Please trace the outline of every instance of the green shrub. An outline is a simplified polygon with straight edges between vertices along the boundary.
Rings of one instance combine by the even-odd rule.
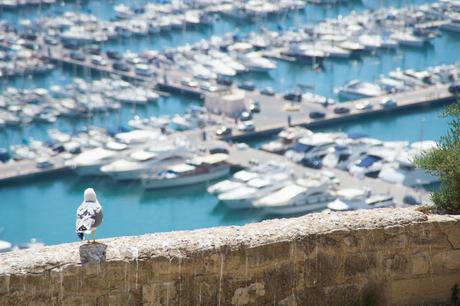
[[[443,136],[439,142],[437,148],[423,154],[415,160],[416,164],[428,172],[439,176],[441,183],[440,190],[432,193],[432,200],[436,206],[451,212],[460,212],[460,101],[447,107],[442,115],[452,120],[449,123],[449,129],[447,135]]]

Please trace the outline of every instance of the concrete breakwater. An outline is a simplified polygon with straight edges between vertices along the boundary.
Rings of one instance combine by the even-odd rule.
[[[313,214],[298,218],[266,221],[239,227],[224,227],[184,232],[174,232],[133,237],[122,237],[102,240],[97,244],[65,244],[15,252],[0,255],[0,305],[7,305],[197,305],[357,305],[417,305],[431,303],[449,303],[456,283],[460,283],[460,216],[426,214],[410,208],[402,209],[381,209],[343,213],[327,213]]]

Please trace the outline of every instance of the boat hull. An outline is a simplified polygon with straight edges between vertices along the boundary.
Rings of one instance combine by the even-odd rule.
[[[102,165],[98,164],[97,165],[93,165],[77,166],[75,169],[75,171],[78,175],[83,176],[100,176],[105,175],[104,173],[100,171],[100,169]]]
[[[200,183],[209,181],[223,177],[229,174],[230,170],[230,166],[226,166],[211,172],[209,172],[197,175],[181,177],[166,179],[143,179],[142,182],[143,187],[149,189],[155,189],[175,187],[192,185]]]
[[[321,203],[310,204],[298,205],[290,205],[274,207],[265,207],[263,208],[263,212],[267,214],[280,215],[291,215],[311,212],[326,209],[327,207],[328,202],[323,202]]]

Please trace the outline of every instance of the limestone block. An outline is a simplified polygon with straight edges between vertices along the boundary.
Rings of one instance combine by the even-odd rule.
[[[390,292],[387,293],[390,305],[419,305],[421,304],[428,305],[432,303],[440,304],[445,303],[446,305],[450,302],[451,290],[455,283],[460,283],[460,274],[456,274],[448,274],[439,276],[433,275],[421,278],[395,280],[390,283]]]
[[[460,250],[447,250],[449,251],[444,251],[437,254],[433,256],[433,265],[435,265],[436,270],[438,270],[440,265],[441,266],[446,269],[451,270],[460,270]]]
[[[352,254],[346,257],[345,262],[344,270],[345,276],[350,277],[360,273],[369,273],[369,269],[370,270],[374,269],[377,265],[377,261],[376,257],[374,253],[364,253],[360,254],[359,253],[355,254]]]
[[[385,265],[387,272],[401,274],[405,274],[408,267],[408,261],[406,257],[404,255],[400,254],[394,254],[386,259],[385,264]]]
[[[98,263],[105,262],[106,260],[106,255],[107,245],[100,243],[87,243],[80,245],[79,249],[80,259],[82,264],[91,263]]]
[[[442,228],[446,235],[448,240],[451,244],[453,248],[460,249],[460,221],[454,224],[450,224],[447,226],[443,226]]]
[[[265,288],[263,283],[256,282],[248,286],[236,289],[232,298],[231,303],[233,305],[252,305],[256,304],[258,297],[263,297],[265,294]]]
[[[0,294],[4,294],[9,292],[10,280],[10,276],[8,275],[4,275],[6,276],[0,276]]]
[[[428,273],[430,268],[429,258],[429,254],[426,252],[421,252],[411,256],[410,260],[412,264],[411,268],[412,274],[419,275]]]

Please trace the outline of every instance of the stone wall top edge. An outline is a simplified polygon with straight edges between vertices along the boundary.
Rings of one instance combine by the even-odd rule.
[[[182,257],[198,252],[214,251],[262,246],[273,243],[290,241],[333,232],[383,228],[423,222],[458,222],[460,219],[445,217],[431,217],[413,208],[399,208],[397,209],[381,209],[341,212],[315,213],[296,218],[268,220],[241,226],[232,226],[209,228],[187,231],[178,231],[162,233],[148,234],[140,236],[130,236],[101,239],[99,243],[106,245],[106,261],[131,260],[155,257],[165,257],[169,258]],[[40,273],[46,270],[51,270],[81,264],[79,250],[83,243],[76,242],[49,246],[38,249],[21,250],[0,254],[0,275],[5,275],[27,273]]]

